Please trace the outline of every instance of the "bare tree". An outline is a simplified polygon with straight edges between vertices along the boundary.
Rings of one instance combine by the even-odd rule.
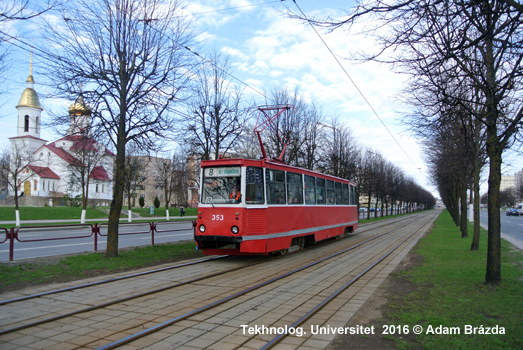
[[[185,205],[187,201],[185,194],[188,186],[187,175],[187,165],[183,156],[173,152],[169,158],[157,158],[156,175],[157,183],[160,184],[164,191],[164,195],[167,220],[169,220],[169,206],[175,198],[179,204]]]
[[[320,169],[324,172],[339,177],[347,179],[353,179],[356,175],[356,166],[358,151],[357,142],[350,128],[340,122],[337,118],[333,117],[329,124],[320,123],[322,134],[321,151],[322,159],[319,163]]]
[[[501,280],[500,219],[499,200],[502,154],[511,144],[519,131],[519,124],[523,118],[523,108],[521,104],[521,95],[517,91],[523,80],[523,34],[522,5],[514,1],[489,1],[485,0],[468,2],[458,1],[375,1],[360,2],[343,20],[319,23],[333,28],[350,27],[361,19],[375,18],[378,37],[381,46],[378,51],[368,55],[369,59],[381,59],[405,68],[404,72],[410,73],[416,66],[415,75],[421,71],[428,77],[436,77],[444,71],[452,74],[455,81],[463,81],[478,92],[480,97],[480,108],[471,108],[471,99],[463,100],[463,95],[448,89],[449,85],[433,85],[441,88],[439,92],[446,97],[451,105],[460,105],[483,124],[486,130],[486,149],[489,159],[488,251],[485,281],[490,284],[499,284]],[[389,57],[382,54],[390,52],[395,55]],[[378,30],[388,26],[389,30]]]
[[[189,104],[190,111],[188,116],[180,121],[183,138],[199,155],[201,159],[206,160],[213,158],[215,159],[231,150],[238,142],[244,126],[247,120],[247,115],[242,108],[242,92],[229,79],[230,66],[228,57],[220,55],[217,51],[213,51],[209,59],[201,62],[193,88],[193,95],[190,99]]]
[[[125,167],[124,192],[127,197],[128,215],[128,222],[132,222],[132,207],[136,204],[134,202],[139,190],[145,190],[145,183],[148,176],[148,172],[150,168],[150,157],[146,156],[140,156],[138,151],[132,145],[127,150],[128,154],[125,158]]]
[[[1,151],[0,156],[0,195],[7,199],[8,197],[9,181],[8,183],[9,178],[10,162],[10,150],[6,147]]]
[[[188,79],[186,73],[192,57],[185,47],[191,45],[192,36],[187,19],[182,13],[179,0],[154,0],[145,2],[138,0],[80,0],[66,3],[61,13],[63,21],[49,26],[47,30],[50,47],[57,48],[55,59],[51,62],[50,77],[62,94],[78,94],[79,87],[83,86],[83,96],[93,109],[93,119],[104,128],[116,151],[116,156],[113,195],[109,216],[106,256],[118,256],[118,223],[123,204],[126,146],[131,141],[137,143],[145,150],[156,150],[173,127],[173,119],[170,113]]]
[[[44,171],[44,168],[39,166],[29,166],[33,159],[33,154],[31,149],[25,146],[25,140],[21,139],[18,143],[11,145],[11,150],[5,149],[1,157],[2,158],[1,167],[2,178],[6,180],[8,185],[8,191],[14,196],[14,200],[16,220],[16,225],[20,227],[19,202],[19,196],[24,196],[24,191],[26,192],[30,191],[32,185],[31,181],[35,176]],[[5,161],[9,158],[9,162]]]
[[[71,141],[74,145],[67,151],[74,157],[74,161],[69,165],[71,177],[70,179],[72,188],[80,188],[82,195],[82,206],[81,223],[85,223],[85,219],[86,211],[89,200],[89,188],[93,181],[103,180],[109,182],[107,167],[112,174],[113,160],[112,154],[108,151],[105,145],[95,140],[95,135],[100,135],[97,131],[92,129],[90,116],[92,111],[85,105],[81,95],[70,109],[70,126],[66,136],[67,140]]]

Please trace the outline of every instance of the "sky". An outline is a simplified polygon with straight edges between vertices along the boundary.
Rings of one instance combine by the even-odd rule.
[[[437,190],[432,186],[419,142],[408,133],[402,121],[410,109],[397,99],[407,76],[393,72],[390,66],[371,62],[365,63],[355,63],[344,58],[357,51],[371,50],[374,45],[372,38],[354,34],[341,29],[329,33],[319,30],[320,38],[308,24],[285,16],[286,10],[300,11],[293,1],[247,0],[192,0],[186,3],[186,12],[192,16],[198,43],[193,50],[203,56],[211,50],[216,49],[230,57],[232,75],[237,79],[234,83],[245,89],[245,95],[263,101],[263,97],[257,91],[269,90],[286,86],[292,89],[296,86],[306,99],[313,101],[329,116],[335,116],[350,128],[362,146],[372,149],[400,168],[420,185],[437,197]],[[9,143],[8,138],[16,135],[16,106],[24,89],[29,71],[30,53],[15,46],[10,46],[11,65],[4,84],[8,92],[0,94],[0,148],[5,148]],[[308,17],[325,18],[329,16],[340,19],[353,1],[331,0],[296,0],[297,4]],[[45,60],[35,54],[33,58],[35,89],[40,95],[40,101],[44,108],[41,119],[46,120],[46,109],[60,104],[66,107],[74,102],[41,97],[52,95],[52,87],[46,86],[40,71],[45,69]],[[34,28],[32,23],[14,23],[10,29],[14,33],[23,33],[23,40],[29,43],[32,39],[39,42],[37,29],[23,31],[21,27]],[[523,168],[523,163],[517,155],[511,153],[506,159],[502,175],[510,175]],[[42,138],[51,142],[60,137],[49,130],[42,130]],[[334,53],[343,67],[339,66],[329,50]],[[482,191],[486,192],[486,177],[484,175]]]

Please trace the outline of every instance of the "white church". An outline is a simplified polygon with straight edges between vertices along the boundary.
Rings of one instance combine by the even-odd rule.
[[[10,153],[11,169],[20,169],[20,174],[18,178],[18,195],[24,197],[25,204],[39,206],[55,203],[66,195],[72,198],[82,195],[82,187],[78,175],[80,167],[89,171],[89,186],[88,199],[107,205],[112,199],[114,154],[104,146],[94,140],[90,132],[91,112],[90,108],[85,105],[81,97],[69,108],[70,125],[65,136],[53,142],[49,142],[40,138],[42,107],[34,87],[34,81],[31,67],[29,76],[27,80],[27,87],[23,92],[18,104],[17,136],[9,139],[11,144]],[[85,159],[95,159],[96,164],[87,164]],[[14,191],[11,185],[9,195],[14,197]]]

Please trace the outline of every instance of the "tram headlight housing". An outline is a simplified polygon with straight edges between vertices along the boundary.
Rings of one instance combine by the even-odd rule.
[[[234,234],[238,234],[239,232],[239,228],[236,226],[232,226],[231,228],[231,232]]]
[[[204,233],[206,230],[205,224],[204,226],[203,224],[199,226],[199,231],[202,233]]]

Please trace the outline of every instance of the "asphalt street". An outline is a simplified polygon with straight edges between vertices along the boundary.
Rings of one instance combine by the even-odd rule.
[[[502,210],[501,215],[501,237],[506,240],[510,242],[523,251],[523,216],[506,216],[506,212]],[[482,209],[480,212],[480,222],[483,228],[487,229],[488,221],[488,215],[486,209]]]

